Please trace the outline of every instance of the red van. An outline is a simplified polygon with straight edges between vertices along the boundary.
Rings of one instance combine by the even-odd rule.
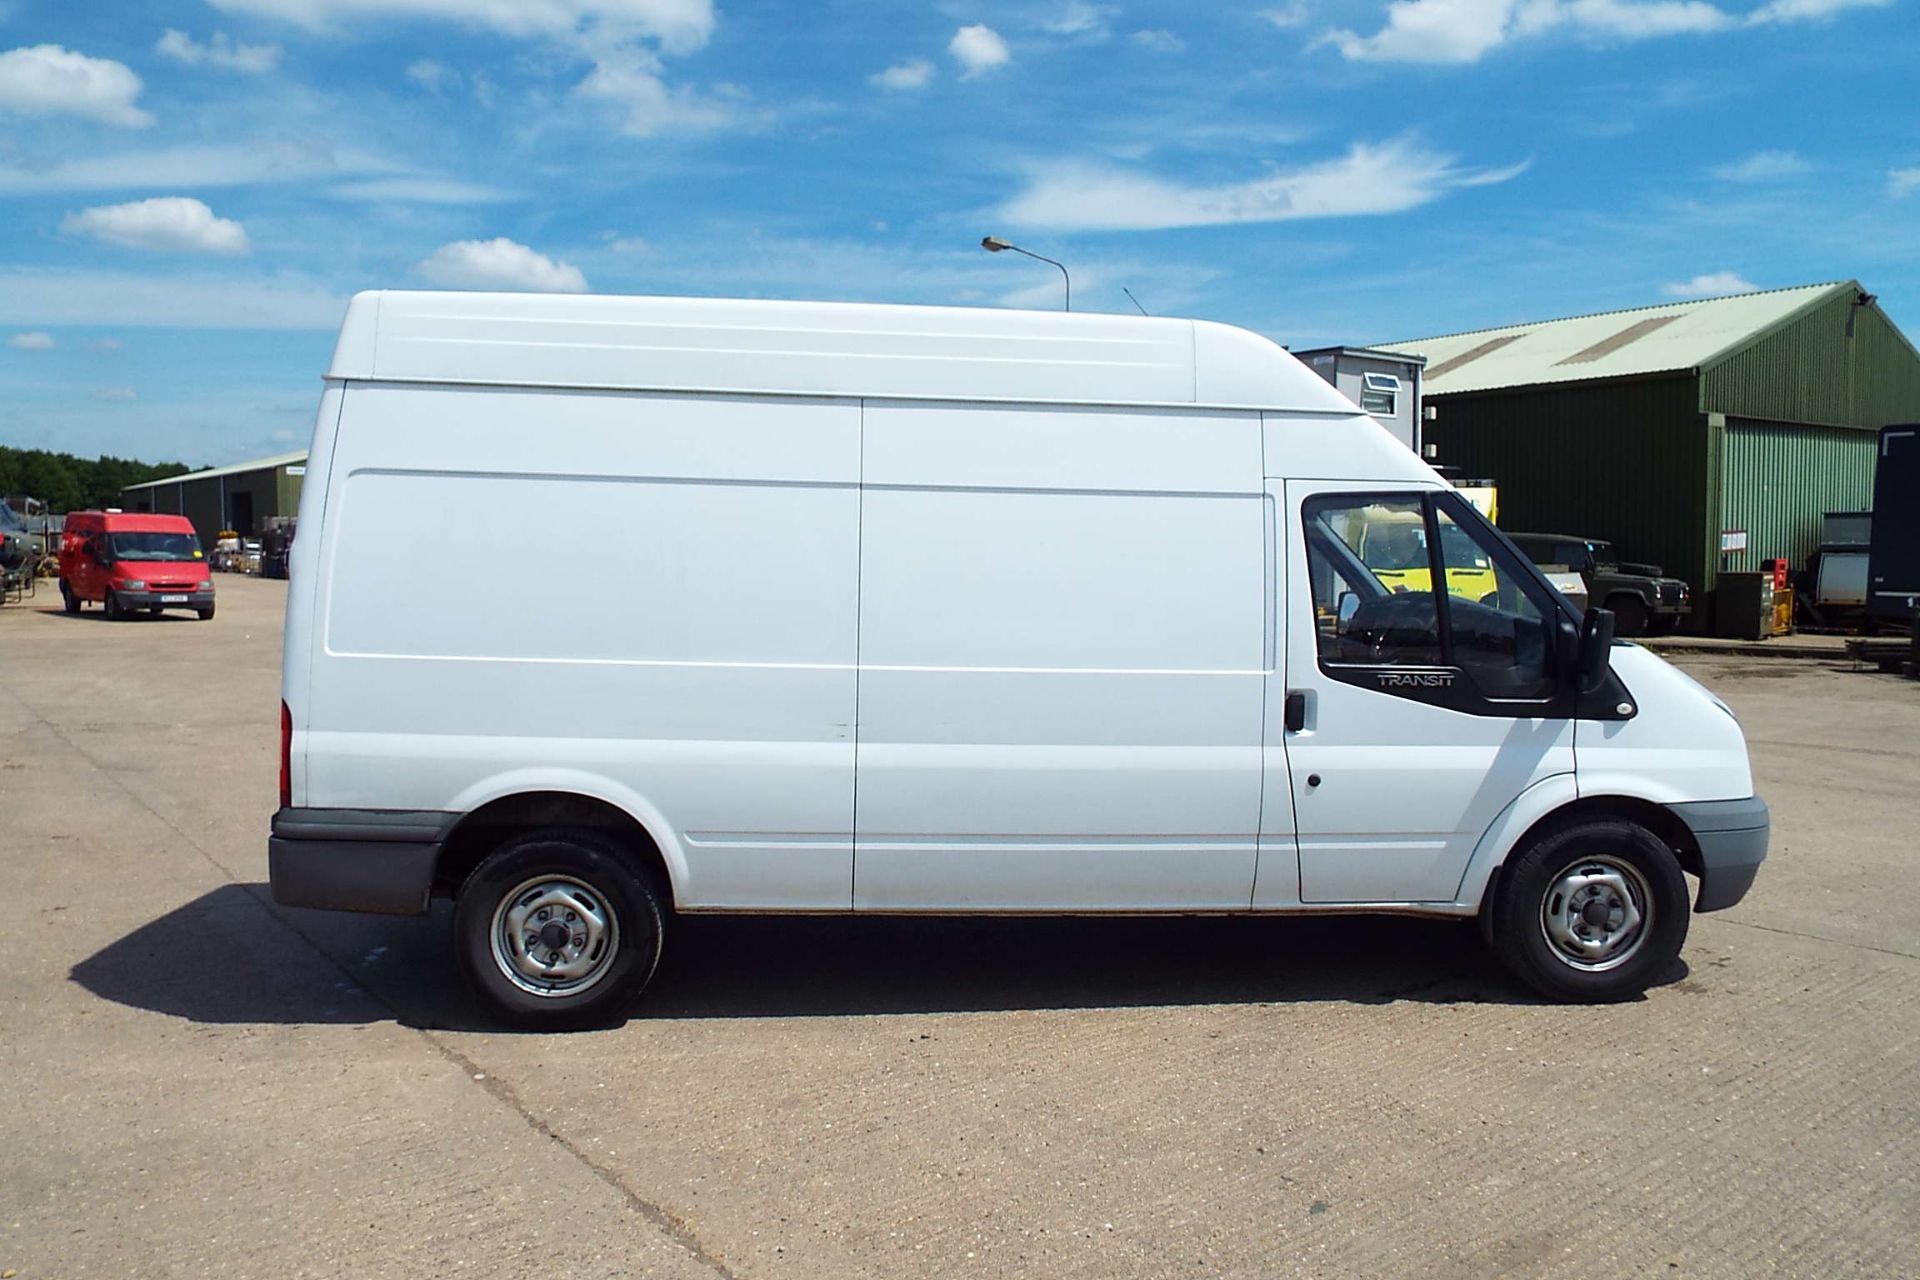
[[[180,515],[87,511],[67,514],[59,552],[60,588],[66,612],[78,613],[85,601],[103,602],[108,619],[121,619],[142,608],[156,614],[167,608],[193,609],[203,621],[215,614],[214,588],[209,568],[191,523]]]

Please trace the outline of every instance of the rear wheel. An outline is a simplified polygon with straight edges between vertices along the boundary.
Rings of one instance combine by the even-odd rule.
[[[1689,922],[1688,886],[1673,852],[1658,836],[1636,823],[1619,819],[1591,819],[1550,831],[1510,863],[1494,908],[1492,934],[1496,952],[1507,967],[1541,994],[1566,1002],[1614,1002],[1637,996],[1672,967],[1685,941]]]
[[[661,898],[615,843],[592,831],[547,828],[511,839],[481,863],[460,890],[454,918],[454,943],[459,964],[479,997],[506,1022],[528,1030],[558,1030],[604,1025],[619,1018],[651,978],[659,957],[664,931]]]
[[[1637,597],[1621,595],[1609,598],[1606,607],[1615,615],[1615,635],[1623,637],[1636,637],[1646,634],[1649,616],[1649,611],[1645,603]]]
[[[60,589],[64,611],[69,614],[76,614],[80,612],[81,606],[81,601],[74,591],[70,582],[63,578],[60,582]]]

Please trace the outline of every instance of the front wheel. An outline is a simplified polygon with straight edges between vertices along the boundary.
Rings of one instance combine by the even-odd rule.
[[[1635,998],[1673,966],[1684,943],[1689,925],[1688,888],[1674,852],[1655,833],[1622,818],[1586,820],[1546,834],[1511,863],[1493,913],[1492,932],[1496,952],[1509,969],[1540,993],[1559,1001],[1599,1003]]]
[[[508,841],[481,863],[460,890],[454,917],[454,943],[459,964],[479,997],[508,1023],[527,1030],[558,1030],[603,1025],[620,1017],[651,978],[660,954],[664,929],[660,896],[611,840],[591,831],[551,829],[525,834]]]
[[[120,621],[129,616],[110,587],[105,589],[102,602],[105,616],[109,621]]]
[[[196,609],[199,620],[206,621],[211,620],[215,615],[215,606],[212,602]]]

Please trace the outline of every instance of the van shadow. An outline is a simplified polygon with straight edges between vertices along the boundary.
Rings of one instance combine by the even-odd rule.
[[[666,956],[633,1017],[683,1019],[838,1016],[1256,1003],[1540,1003],[1487,955],[1471,923],[1388,917],[1258,918],[988,918],[688,917],[670,922]],[[228,885],[163,915],[72,967],[71,979],[104,1000],[204,1023],[339,1024],[395,1020],[416,1028],[498,1030],[468,992],[450,957],[451,909],[440,903],[427,917],[372,917],[272,906],[266,885]],[[1681,964],[1665,980],[1686,976]]]

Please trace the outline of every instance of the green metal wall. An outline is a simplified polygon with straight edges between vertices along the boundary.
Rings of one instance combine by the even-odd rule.
[[[1811,426],[1730,419],[1725,430],[1721,469],[1721,528],[1747,530],[1750,551],[1729,561],[1733,569],[1758,569],[1765,558],[1786,556],[1795,567],[1803,567],[1818,546],[1822,513],[1829,511],[1865,510],[1871,507],[1878,434],[1857,428]]]
[[[1701,372],[1700,410],[1733,416],[1798,423],[1879,427],[1895,422],[1920,421],[1920,356],[1877,306],[1852,306],[1859,289],[1850,287],[1734,356]]]
[[[1718,471],[1709,468],[1709,439],[1692,376],[1430,397],[1437,417],[1426,425],[1425,440],[1438,446],[1437,462],[1459,475],[1493,478],[1499,484],[1499,524],[1507,530],[1576,534],[1613,540],[1628,559],[1655,562],[1703,590],[1711,575],[1718,526],[1709,535]]]

